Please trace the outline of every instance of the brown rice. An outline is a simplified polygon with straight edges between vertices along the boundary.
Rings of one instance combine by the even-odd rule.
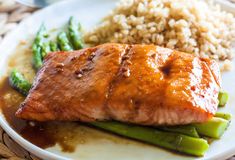
[[[112,12],[111,14],[104,18],[101,24],[85,34],[85,41],[93,45],[109,42],[127,43],[134,44],[138,43],[147,44],[154,44],[194,54],[203,57],[209,57],[218,61],[225,61],[226,67],[221,67],[226,70],[231,69],[230,61],[233,57],[234,49],[232,49],[232,43],[235,39],[235,19],[233,15],[224,11],[221,11],[219,5],[215,5],[212,1],[192,0],[122,0]]]

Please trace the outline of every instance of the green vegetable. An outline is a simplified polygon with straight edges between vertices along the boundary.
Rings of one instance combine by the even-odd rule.
[[[232,117],[232,115],[228,113],[218,112],[215,114],[215,117],[223,118],[224,119],[230,121]]]
[[[229,96],[227,92],[224,92],[220,91],[218,97],[219,103],[219,107],[221,107],[225,106],[225,105],[227,102],[229,98]]]
[[[198,131],[200,135],[206,135],[209,137],[215,138],[219,138],[223,133],[229,124],[229,122],[231,119],[232,115],[228,113],[218,112],[215,115],[216,118],[213,118],[207,122],[201,124],[191,125],[176,126],[166,127],[159,127],[159,129],[172,132],[179,133],[193,137],[199,137],[198,133]],[[209,132],[207,131],[206,127],[213,128],[209,130],[211,131]],[[217,117],[218,118],[221,118],[228,121],[224,121],[220,119],[218,121]],[[200,129],[199,130],[199,131],[196,130]]]
[[[42,48],[42,58],[43,60],[45,56],[50,52],[51,52],[50,44],[48,43],[43,43]]]
[[[58,47],[57,43],[52,41],[51,40],[49,44],[50,45],[50,49],[53,53],[54,52],[59,50]]]
[[[24,95],[27,95],[31,87],[31,85],[24,77],[24,76],[15,69],[11,72],[11,73],[9,77],[9,79],[10,85]]]
[[[76,22],[74,18],[75,17],[70,17],[68,29],[68,34],[74,49],[82,49],[84,46],[83,39],[82,41],[81,28],[81,24]]]
[[[221,136],[227,128],[229,125],[229,121],[222,118],[216,117],[214,117],[207,122],[195,124],[192,125],[195,127],[200,136],[201,135],[207,136],[213,138],[217,138],[217,139],[221,137]]]
[[[111,132],[120,135],[138,140],[155,145],[156,145],[169,149],[196,156],[203,156],[209,147],[207,141],[201,138],[197,138],[184,135],[177,133],[173,133],[161,131],[157,129],[132,125],[125,124],[117,122],[91,122],[93,123],[89,123],[94,126]]]
[[[46,29],[44,25],[45,24],[42,24],[39,29],[36,36],[32,46],[33,58],[33,65],[36,70],[37,70],[42,66],[43,62],[42,49],[43,43],[43,39],[47,36]]]
[[[38,70],[42,65],[43,64],[41,52],[42,50],[42,48],[35,45],[34,44],[32,49],[33,51],[33,65],[36,70]]]
[[[186,135],[193,137],[199,137],[199,136],[195,127],[190,125],[186,125],[182,126],[178,126],[164,127],[159,127],[160,130],[168,131],[171,132],[178,133]]]
[[[73,49],[73,48],[70,43],[67,35],[66,32],[60,32],[57,37],[57,39],[59,46],[62,51],[72,51]]]

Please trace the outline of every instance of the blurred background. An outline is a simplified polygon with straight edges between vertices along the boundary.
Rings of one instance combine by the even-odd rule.
[[[29,16],[34,12],[37,10],[53,3],[61,1],[62,0],[0,0],[0,43],[4,37],[5,36],[12,30],[17,27],[17,24],[21,21]]]
[[[19,3],[14,0],[0,0],[0,42],[1,42],[4,36],[10,31],[17,27],[17,24],[22,20],[33,14],[31,13],[37,10],[37,8],[28,7]]]

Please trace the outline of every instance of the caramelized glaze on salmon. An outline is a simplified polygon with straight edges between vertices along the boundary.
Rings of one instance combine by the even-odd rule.
[[[218,64],[212,60],[199,58],[193,55],[172,50],[152,45],[126,45],[109,43],[94,47],[72,52],[58,52],[50,53],[46,58],[43,66],[38,73],[29,94],[18,110],[16,116],[24,119],[42,121],[56,120],[77,121],[81,121],[88,122],[98,120],[113,120],[144,125],[176,125],[207,121],[214,115],[217,109],[218,101],[217,99],[221,81]]]

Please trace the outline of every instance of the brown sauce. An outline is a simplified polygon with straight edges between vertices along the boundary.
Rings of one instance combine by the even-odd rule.
[[[47,124],[43,124],[35,123],[35,126],[30,125],[30,122],[17,118],[14,114],[18,108],[20,104],[24,99],[25,98],[11,88],[6,77],[4,79],[1,84],[0,89],[0,105],[2,112],[4,115],[7,121],[11,126],[11,127],[24,137],[24,138],[28,140],[34,144],[42,148],[46,148],[55,145],[55,140],[53,136],[51,136],[46,129]]]

